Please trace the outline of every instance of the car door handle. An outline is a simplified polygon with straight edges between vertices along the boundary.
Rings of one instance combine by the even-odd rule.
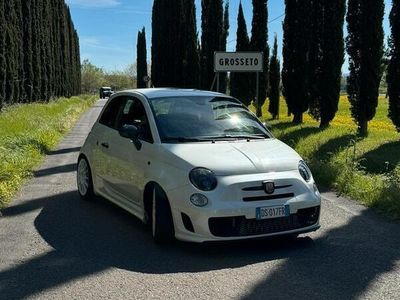
[[[109,148],[109,144],[107,143],[101,143],[101,146],[108,149]]]

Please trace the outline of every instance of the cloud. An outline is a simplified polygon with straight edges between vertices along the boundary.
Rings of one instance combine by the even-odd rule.
[[[66,2],[70,5],[74,5],[82,7],[91,8],[89,7],[96,8],[113,7],[117,6],[121,4],[118,0],[67,0]]]
[[[113,54],[115,53],[124,54],[128,54],[133,53],[134,50],[129,48],[117,46],[112,44],[108,39],[109,38],[100,39],[102,38],[92,37],[81,37],[80,40],[80,45],[82,50],[86,51],[90,50],[99,52],[100,51],[103,53],[109,53]]]

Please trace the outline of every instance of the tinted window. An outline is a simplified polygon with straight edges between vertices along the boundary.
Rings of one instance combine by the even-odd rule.
[[[139,136],[140,139],[151,143],[153,142],[153,140],[148,120],[144,107],[140,100],[133,98],[127,98],[122,108],[117,115],[116,128],[117,130],[121,129],[125,125],[133,125],[138,128],[140,133]]]
[[[118,117],[121,110],[125,107],[127,99],[126,97],[117,97],[112,100],[105,109],[101,117],[99,122],[104,125],[114,129],[117,129],[117,117]]]

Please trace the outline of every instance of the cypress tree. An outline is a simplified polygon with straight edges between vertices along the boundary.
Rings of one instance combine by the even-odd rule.
[[[309,107],[309,61],[310,39],[311,31],[309,26],[310,22],[311,0],[285,0],[286,7],[285,11],[283,49],[283,61],[282,80],[286,102],[288,106],[288,111],[294,115],[293,123],[298,124],[303,122],[303,113],[307,111]]]
[[[251,47],[252,51],[256,51],[263,52],[264,56],[264,71],[259,74],[259,88],[258,93],[259,99],[255,99],[258,101],[256,106],[257,110],[257,116],[261,117],[262,113],[262,107],[266,100],[268,87],[268,80],[269,58],[268,35],[268,17],[267,0],[253,0],[253,13],[252,28]],[[253,82],[252,88],[253,92],[256,88],[256,78],[254,73],[252,77],[254,80],[250,81]]]
[[[148,86],[144,80],[144,77],[148,75],[147,72],[147,58],[146,41],[146,37],[145,30],[144,26],[141,32],[140,30],[138,34],[137,47],[137,88],[144,88]]]
[[[158,87],[197,87],[198,83],[197,74],[199,73],[198,68],[198,62],[197,35],[194,0],[155,0],[153,5],[152,28],[153,32],[152,37],[152,80],[154,85]],[[176,43],[171,42],[176,40]]]
[[[319,86],[318,82],[320,78],[321,69],[322,51],[322,45],[324,37],[323,31],[324,24],[325,0],[311,0],[311,9],[309,13],[311,17],[309,26],[310,32],[309,52],[308,59],[308,73],[305,75],[308,77],[309,109],[309,113],[314,119],[319,120],[321,116],[320,109],[320,99]],[[325,37],[328,39],[331,37]]]
[[[314,118],[320,121],[320,127],[324,128],[328,127],[330,122],[333,120],[338,109],[338,105],[340,96],[341,74],[341,70],[344,60],[344,45],[343,30],[345,11],[345,0],[324,0],[322,1],[314,1],[318,7],[313,11],[317,12],[313,19],[320,21],[313,24],[318,33],[313,37],[317,44],[316,63],[313,76],[311,78],[312,84],[310,111]]]
[[[180,60],[180,55],[177,55],[177,51],[182,51],[182,49],[172,42],[178,38],[179,40],[179,29],[180,21],[181,1],[171,0],[155,0],[153,4],[152,29],[152,78],[153,84],[157,87],[178,87],[180,75],[177,69],[182,63]]]
[[[231,95],[236,98],[237,98],[247,106],[251,104],[250,82],[249,73],[231,73],[230,86]],[[238,13],[237,24],[238,24],[236,38],[236,52],[246,51],[250,51],[250,42],[247,30],[246,20],[245,19],[241,2],[240,1]]]
[[[41,13],[41,8],[42,0],[32,0],[33,25],[32,30],[32,58],[33,72],[34,76],[33,79],[32,100],[35,101],[42,100],[41,93],[41,88],[42,84],[41,73],[42,62],[41,57],[41,29],[40,25]]]
[[[33,70],[33,56],[32,58],[33,48],[32,38],[33,23],[32,0],[27,0],[22,2],[23,4],[22,10],[23,24],[23,42],[24,40],[23,46],[24,60],[23,64],[24,70],[24,80],[23,84],[24,90],[26,96],[25,98],[25,102],[30,102],[32,101],[34,73]]]
[[[51,64],[50,57],[50,49],[49,44],[50,46],[49,29],[50,31],[49,21],[50,17],[49,0],[42,0],[41,15],[40,23],[41,29],[40,40],[41,68],[41,99],[45,101],[49,100],[51,96],[50,87],[49,83],[53,80],[50,76],[50,68]]]
[[[277,36],[275,35],[273,52],[271,58],[270,62],[269,77],[269,96],[270,102],[269,107],[269,111],[274,119],[279,118],[280,86],[280,62],[278,56],[278,47]]]
[[[348,27],[348,34],[346,47],[349,55],[350,74],[348,80],[348,85],[347,89],[351,106],[351,110],[352,116],[358,126],[359,134],[364,135],[368,133],[368,122],[372,120],[376,113],[376,109],[378,104],[379,89],[382,73],[381,64],[383,53],[383,44],[384,34],[382,25],[384,12],[384,0],[348,0],[348,7],[347,19]]]
[[[25,78],[24,73],[24,49],[23,45],[24,31],[24,25],[22,17],[22,2],[26,0],[15,0],[15,11],[16,17],[15,22],[15,36],[16,40],[15,43],[16,47],[15,51],[16,59],[16,71],[15,86],[16,92],[14,102],[20,102],[25,101],[26,96],[24,90],[24,82]]]
[[[227,49],[227,41],[229,34],[230,23],[229,20],[229,2],[228,0],[225,4],[223,16],[223,25],[221,37],[221,46],[220,51],[226,51]],[[227,87],[227,73],[221,73],[220,76],[220,92],[225,93],[226,93]]]
[[[18,97],[18,85],[17,83],[19,79],[18,76],[18,64],[20,63],[18,60],[18,50],[17,41],[18,37],[17,28],[17,17],[15,3],[14,1],[6,1],[5,6],[5,10],[7,13],[6,24],[5,41],[6,45],[5,49],[6,67],[6,101],[9,103],[13,103]]]
[[[181,21],[179,31],[181,50],[181,60],[180,62],[182,69],[179,73],[181,75],[179,87],[190,88],[198,88],[200,77],[199,78],[200,68],[198,46],[197,26],[196,21],[195,3],[194,0],[182,0],[181,11]]]
[[[6,26],[5,17],[4,10],[5,12],[5,0],[0,0],[0,21],[0,35],[0,111],[1,111],[6,100],[6,61],[5,44],[6,30],[7,30]]]
[[[76,95],[76,89],[77,91],[76,82],[76,59],[75,35],[75,31],[71,17],[70,12],[69,15],[69,19],[68,30],[69,28],[68,34],[70,42],[70,51],[69,49],[70,55],[71,66],[70,69],[70,79],[71,93],[72,95]]]
[[[76,88],[75,95],[77,95],[81,93],[81,64],[80,49],[79,38],[78,34],[76,30],[74,30],[75,34],[74,33],[75,39],[75,48],[76,58],[75,56],[76,64],[76,71],[75,69],[76,75]]]
[[[201,84],[201,88],[208,90],[211,86],[215,76],[214,71],[214,51],[221,51],[221,38],[223,31],[223,4],[222,0],[202,0],[202,25],[201,48],[201,79],[200,77]]]
[[[391,35],[390,42],[390,60],[388,68],[387,80],[388,84],[389,108],[389,116],[393,122],[396,128],[400,133],[400,84],[399,80],[400,76],[400,0],[393,0],[392,7],[390,15]]]

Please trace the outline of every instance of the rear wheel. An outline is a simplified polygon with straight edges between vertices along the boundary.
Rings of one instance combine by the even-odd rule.
[[[172,242],[174,239],[174,230],[173,219],[171,209],[167,198],[165,194],[160,187],[156,186],[153,191],[152,212],[152,232],[154,241],[161,244],[166,243]]]
[[[77,182],[78,192],[80,196],[83,200],[91,200],[94,196],[93,188],[93,184],[90,167],[88,162],[85,157],[81,157],[78,162],[77,173]]]

